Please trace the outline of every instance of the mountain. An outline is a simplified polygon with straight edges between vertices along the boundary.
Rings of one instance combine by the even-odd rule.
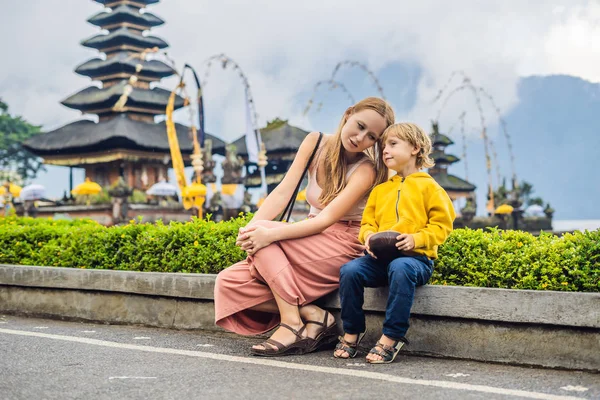
[[[520,180],[526,180],[534,185],[535,195],[544,198],[556,210],[555,219],[600,219],[600,208],[596,200],[600,197],[600,168],[598,164],[598,155],[600,151],[600,84],[592,83],[576,77],[558,75],[541,77],[534,76],[521,79],[518,90],[519,102],[505,117],[511,134],[516,161],[516,170]]]

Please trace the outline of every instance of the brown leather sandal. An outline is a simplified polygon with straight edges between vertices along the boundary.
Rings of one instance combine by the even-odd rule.
[[[252,348],[251,351],[252,355],[268,357],[291,355],[298,355],[306,353],[311,344],[312,340],[302,336],[302,334],[306,328],[304,325],[300,330],[296,330],[288,325],[280,322],[280,327],[283,327],[291,331],[297,338],[297,340],[287,346],[277,341],[270,338],[260,344],[265,349],[256,349]]]
[[[331,314],[325,309],[325,314],[323,322],[308,320],[304,321],[306,325],[310,324],[314,324],[318,325],[322,327],[322,329],[317,335],[314,339],[309,337],[311,344],[307,351],[307,352],[311,352],[315,351],[324,346],[328,345],[332,343],[336,340],[337,336],[337,323],[334,318],[334,320],[332,324],[328,326],[327,323]]]

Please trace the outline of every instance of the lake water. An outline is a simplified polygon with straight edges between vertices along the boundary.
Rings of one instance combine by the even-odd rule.
[[[552,223],[553,227],[553,231],[557,232],[572,231],[578,230],[582,231],[587,230],[591,231],[596,230],[600,228],[600,219],[595,220],[553,220]]]

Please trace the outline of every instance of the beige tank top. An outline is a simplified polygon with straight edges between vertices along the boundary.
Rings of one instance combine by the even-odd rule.
[[[322,188],[318,185],[316,175],[320,157],[324,148],[324,143],[322,143],[317,151],[314,164],[309,168],[308,179],[308,184],[306,190],[306,200],[310,207],[309,215],[314,216],[318,215],[324,207],[318,200],[322,192]],[[368,192],[348,213],[340,218],[341,221],[361,221],[364,208],[365,208],[368,197]],[[349,165],[346,176],[346,182],[347,182],[356,169],[363,163],[370,161],[366,155],[354,163]]]

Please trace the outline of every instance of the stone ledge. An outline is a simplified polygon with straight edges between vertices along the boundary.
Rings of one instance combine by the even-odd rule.
[[[591,328],[600,328],[600,293],[583,293],[522,290],[427,285],[417,289],[412,314],[417,315],[515,323]],[[143,295],[172,297],[181,299],[212,300],[216,274],[191,274],[98,270],[86,270],[66,268],[5,265],[0,263],[0,285],[58,289],[91,290]],[[384,287],[377,289],[366,289],[364,310],[384,313],[387,297],[387,291]],[[322,304],[327,307],[339,309],[339,300],[336,291],[323,299]]]

